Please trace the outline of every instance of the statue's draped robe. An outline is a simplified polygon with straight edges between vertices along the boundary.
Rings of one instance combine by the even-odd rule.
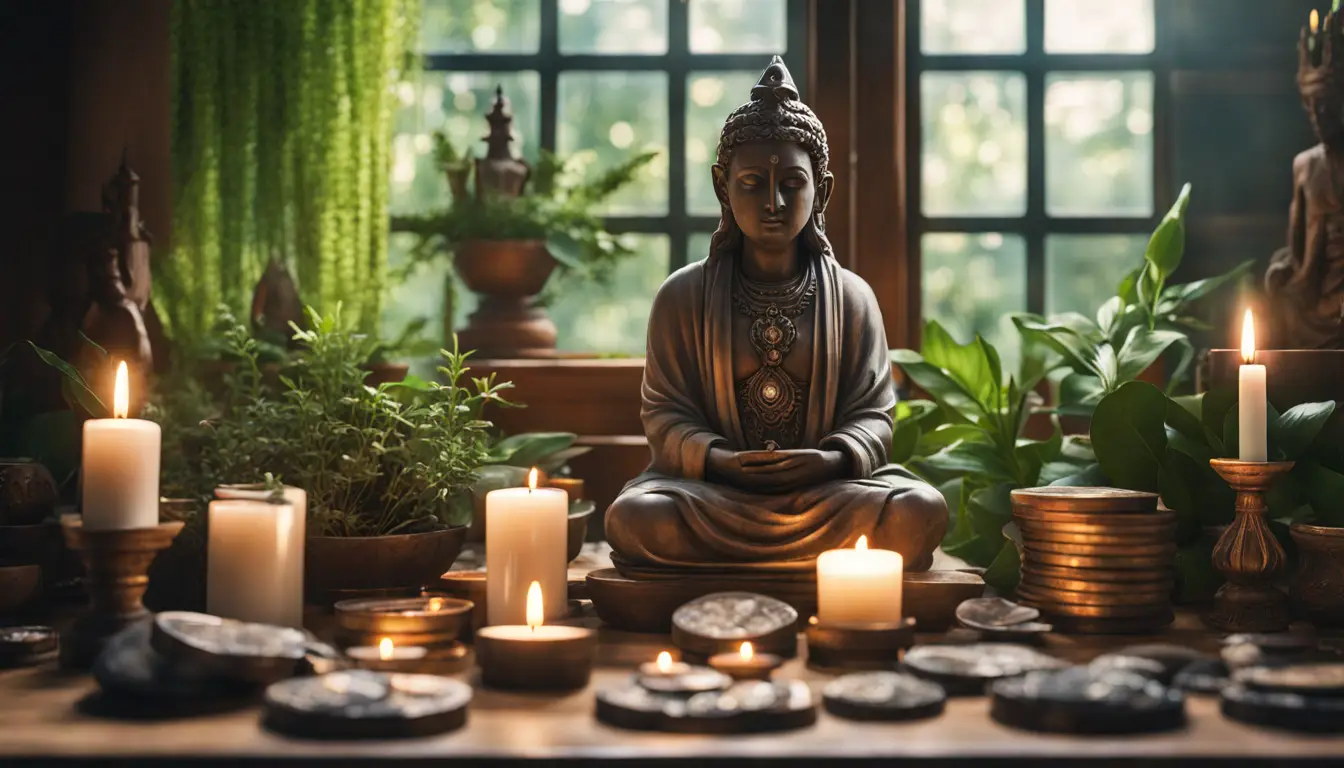
[[[859,534],[872,536],[884,515],[895,514],[901,494],[929,487],[902,468],[887,463],[893,430],[891,413],[896,402],[883,322],[872,288],[829,256],[816,257],[818,285],[813,307],[814,340],[801,445],[780,447],[841,450],[851,457],[851,476],[803,490],[779,495],[744,490],[704,481],[706,455],[714,444],[737,452],[747,446],[734,393],[731,290],[735,268],[734,259],[715,255],[673,273],[660,290],[652,309],[642,393],[642,420],[653,456],[649,469],[627,485],[621,496],[658,493],[671,499],[697,551],[708,553],[703,562],[685,562],[669,552],[686,552],[686,547],[661,547],[657,536],[639,537],[636,552],[625,536],[614,558],[624,569],[713,569],[736,563],[756,563],[783,571],[812,570],[814,556],[828,549],[853,546]],[[923,568],[946,523],[945,510],[935,532],[908,537],[928,551],[907,554],[907,564]]]
[[[1291,205],[1288,247],[1274,254],[1266,280],[1281,337],[1272,339],[1279,348],[1330,349],[1344,347],[1344,205],[1335,179],[1344,178],[1344,159],[1321,144],[1298,155],[1294,163],[1294,198]]]

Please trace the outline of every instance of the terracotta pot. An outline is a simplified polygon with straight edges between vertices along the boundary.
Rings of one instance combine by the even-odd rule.
[[[1299,524],[1295,524],[1289,527],[1291,534],[1298,547],[1299,569],[1290,585],[1289,596],[1294,615],[1320,628],[1344,628],[1344,528]]]
[[[454,264],[458,275],[469,289],[479,294],[495,297],[519,299],[531,297],[539,294],[557,265],[542,240],[473,240],[462,243],[455,251]]]
[[[50,516],[58,500],[58,489],[52,476],[44,465],[27,458],[0,458],[0,525],[16,526],[37,524]]]
[[[336,595],[346,596],[354,592],[418,590],[425,585],[437,584],[439,577],[448,570],[459,554],[466,537],[467,526],[459,526],[445,530],[411,534],[369,537],[331,537],[311,536],[307,538],[304,581],[306,602],[324,606],[332,604]]]
[[[369,372],[363,382],[373,388],[385,383],[397,383],[403,381],[409,372],[409,364],[401,363],[378,362],[376,363],[367,363],[362,367]]]

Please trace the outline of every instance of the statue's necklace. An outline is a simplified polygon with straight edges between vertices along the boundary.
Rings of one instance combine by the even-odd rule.
[[[738,386],[739,401],[742,407],[744,432],[753,443],[767,448],[780,443],[795,444],[800,430],[804,386],[794,380],[781,366],[797,338],[797,329],[794,322],[810,305],[816,293],[817,281],[812,261],[808,259],[805,267],[794,279],[781,283],[764,283],[751,280],[740,271],[735,276],[732,298],[737,309],[751,321],[749,337],[763,367]]]

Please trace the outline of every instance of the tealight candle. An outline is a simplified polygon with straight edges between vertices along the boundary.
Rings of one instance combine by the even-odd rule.
[[[1253,364],[1255,357],[1255,338],[1252,312],[1248,308],[1244,317],[1241,347],[1243,362],[1239,369],[1238,428],[1239,460],[1249,462],[1264,462],[1268,460],[1267,441],[1267,410],[1266,369],[1264,365]]]
[[[156,527],[159,521],[159,487],[161,432],[158,424],[145,420],[127,418],[129,410],[129,390],[127,364],[122,360],[117,369],[114,391],[113,418],[91,419],[84,423],[81,472],[81,511],[85,530],[141,529]]]
[[[567,585],[568,497],[565,490],[537,487],[538,471],[534,468],[529,474],[529,486],[525,488],[507,488],[489,492],[486,497],[486,551],[487,611],[489,624],[522,625],[525,621],[527,589],[536,581],[550,598],[545,617],[553,620],[564,617],[567,606]]]
[[[590,678],[595,646],[595,632],[585,628],[543,624],[545,614],[542,588],[539,582],[533,581],[527,590],[526,625],[498,625],[480,628],[475,635],[476,653],[484,684],[491,687],[520,690],[570,690],[585,687]]]
[[[868,549],[866,536],[860,536],[855,548],[834,550],[822,553],[817,560],[818,618],[822,624],[866,624],[899,623],[902,616],[902,594],[903,560],[900,554],[890,550]]]
[[[359,646],[347,649],[346,655],[362,668],[376,671],[395,672],[413,672],[426,657],[428,653],[426,648],[415,646],[396,646],[391,639],[384,637],[377,647]]]
[[[674,661],[670,653],[666,651],[661,651],[654,662],[646,662],[640,665],[639,671],[642,676],[649,677],[672,677],[684,674],[692,670],[692,665],[679,661]]]
[[[709,658],[709,665],[714,669],[736,680],[768,680],[772,673],[784,662],[781,657],[770,654],[756,654],[751,642],[742,642],[738,652],[717,654]]]

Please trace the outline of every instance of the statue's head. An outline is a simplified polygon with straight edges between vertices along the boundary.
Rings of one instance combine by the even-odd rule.
[[[828,150],[824,128],[814,113],[800,101],[796,87],[782,60],[776,55],[751,93],[751,100],[731,112],[722,130],[712,179],[721,207],[721,220],[711,244],[711,255],[739,251],[744,237],[763,248],[777,249],[802,236],[803,247],[817,255],[831,255],[831,247],[826,237],[823,213],[833,187],[833,178],[828,169]]]
[[[1299,67],[1297,79],[1300,94],[1318,139],[1328,146],[1344,146],[1344,24],[1344,15],[1333,13],[1327,14],[1323,24],[1316,25],[1317,20],[1313,11],[1312,27],[1303,28],[1299,44]]]

